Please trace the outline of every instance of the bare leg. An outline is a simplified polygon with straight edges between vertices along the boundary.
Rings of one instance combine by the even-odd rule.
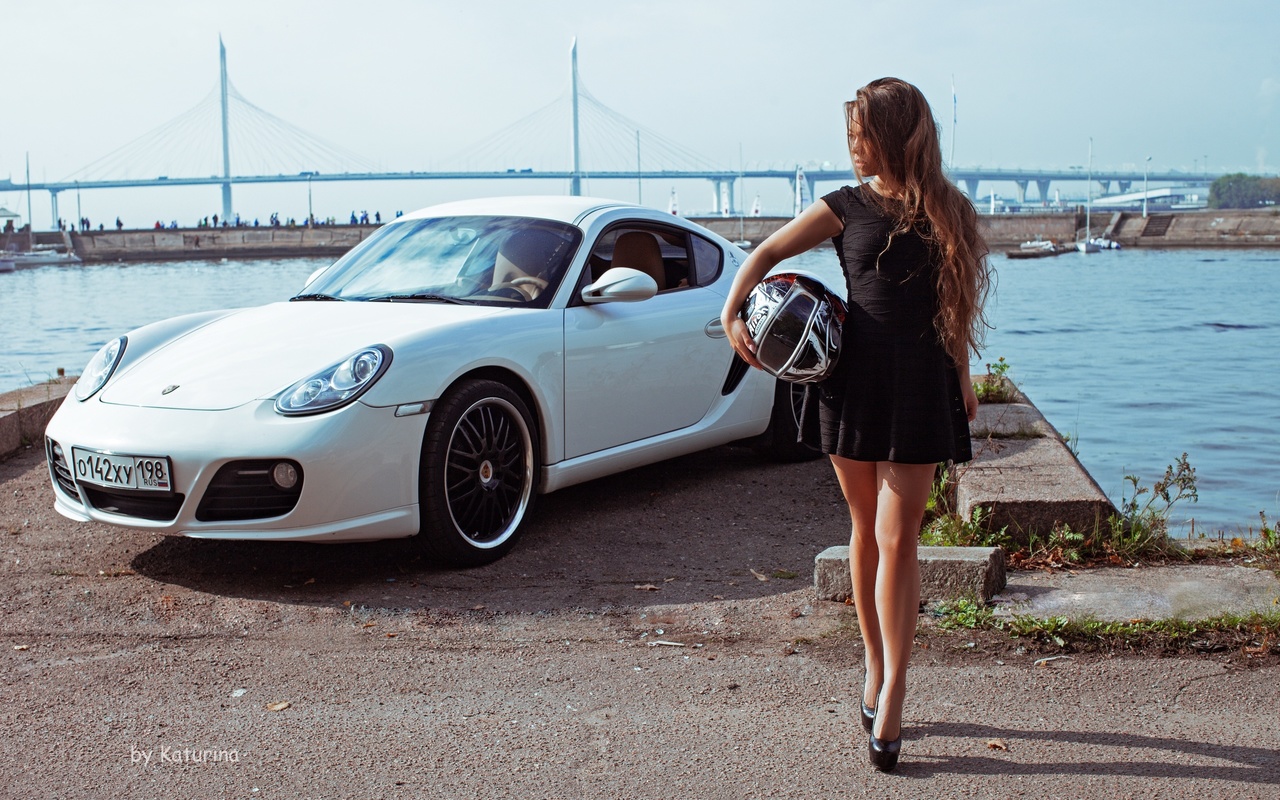
[[[902,713],[906,692],[906,676],[918,619],[920,584],[917,548],[920,529],[935,471],[934,464],[919,465],[878,462],[876,468],[878,490],[875,519],[875,535],[879,556],[875,585],[875,604],[882,638],[884,679],[876,706],[875,737],[884,741],[892,741],[900,737]]]
[[[875,710],[884,672],[884,657],[881,631],[876,602],[876,579],[880,557],[876,538],[877,466],[875,462],[863,462],[832,455],[831,459],[850,512],[852,523],[850,546],[850,564],[853,598],[865,650],[865,682],[862,692],[862,703]]]

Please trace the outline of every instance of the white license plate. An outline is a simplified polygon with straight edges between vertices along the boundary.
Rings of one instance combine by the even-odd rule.
[[[72,447],[73,469],[75,480],[99,486],[166,492],[172,491],[170,460],[166,457],[135,456],[110,454]]]

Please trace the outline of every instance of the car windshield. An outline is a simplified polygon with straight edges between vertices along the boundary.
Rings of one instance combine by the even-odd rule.
[[[384,226],[309,283],[300,299],[316,296],[350,301],[461,302],[510,306],[547,307],[582,239],[578,228],[558,222],[517,217],[463,216],[397,221]]]

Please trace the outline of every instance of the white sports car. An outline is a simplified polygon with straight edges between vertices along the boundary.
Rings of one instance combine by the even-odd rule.
[[[334,264],[316,273],[290,302],[183,316],[148,325],[111,341],[95,355],[47,428],[46,451],[58,511],[67,517],[199,538],[343,541],[415,536],[435,559],[457,565],[483,564],[510,550],[537,494],[743,438],[784,461],[817,456],[795,441],[797,390],[745,365],[728,347],[718,317],[743,251],[687,220],[646,208],[578,196],[469,200],[429,208],[388,223]]]

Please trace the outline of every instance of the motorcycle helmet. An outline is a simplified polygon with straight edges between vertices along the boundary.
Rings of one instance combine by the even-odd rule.
[[[835,368],[841,344],[841,331],[846,312],[845,302],[815,277],[801,273],[785,272],[768,276],[751,291],[744,305],[742,315],[748,331],[756,344],[756,356],[766,371],[780,379],[795,383],[815,383],[829,377]]]

